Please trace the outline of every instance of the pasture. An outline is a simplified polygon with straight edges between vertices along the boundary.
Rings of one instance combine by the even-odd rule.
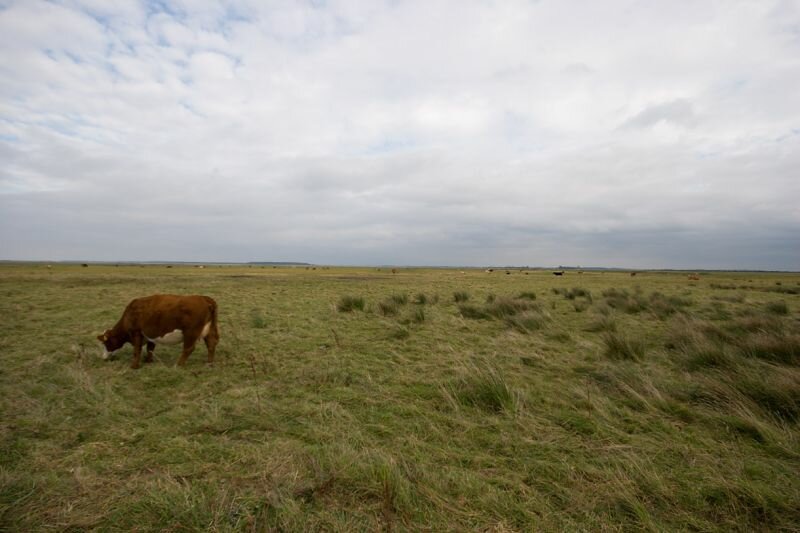
[[[464,531],[597,530],[798,531],[800,516],[800,274],[708,273],[690,281],[685,273],[567,272],[560,278],[544,271],[398,269],[217,266],[91,266],[2,264],[0,278],[0,530],[223,531],[397,530]],[[130,299],[159,292],[209,295],[219,303],[220,340],[215,366],[205,365],[205,346],[199,345],[184,368],[175,368],[179,347],[157,347],[155,362],[130,370],[130,344],[113,361],[101,361],[95,336],[113,325]]]

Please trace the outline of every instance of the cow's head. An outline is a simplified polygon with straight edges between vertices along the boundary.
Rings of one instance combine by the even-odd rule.
[[[107,330],[96,338],[102,343],[103,349],[102,358],[105,360],[112,356],[114,352],[120,349],[125,344],[125,340],[114,334],[112,330]]]

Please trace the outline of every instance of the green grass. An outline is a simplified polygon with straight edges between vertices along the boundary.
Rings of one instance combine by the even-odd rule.
[[[419,531],[793,531],[800,522],[800,297],[795,274],[712,273],[690,282],[685,273],[587,272],[554,277],[549,270],[494,276],[478,270],[404,269],[401,276],[374,269],[219,266],[194,267],[25,265],[0,264],[0,530]],[[205,364],[205,346],[197,347],[185,368],[176,368],[180,347],[158,346],[154,362],[131,371],[128,345],[112,361],[101,361],[95,336],[112,325],[131,299],[155,292],[207,294],[218,301],[221,338],[214,367]]]

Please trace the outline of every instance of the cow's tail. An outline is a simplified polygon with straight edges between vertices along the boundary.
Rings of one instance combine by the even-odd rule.
[[[205,297],[208,304],[211,321],[211,331],[219,338],[218,325],[218,307],[216,301],[209,297]]]

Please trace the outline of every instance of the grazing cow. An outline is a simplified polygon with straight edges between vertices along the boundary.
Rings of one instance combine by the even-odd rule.
[[[103,359],[108,359],[111,354],[120,349],[127,341],[132,344],[134,353],[131,368],[135,369],[140,367],[142,345],[146,343],[147,351],[145,362],[152,362],[155,344],[172,344],[183,343],[182,352],[177,365],[184,365],[199,339],[204,339],[208,352],[208,362],[212,364],[219,337],[217,322],[217,304],[211,297],[196,295],[188,296],[159,294],[151,296],[135,299],[129,303],[116,325],[97,337],[104,347]]]
[[[700,280],[700,279],[699,275],[695,274],[692,274],[688,275],[688,280],[696,281]]]
[[[632,277],[636,276],[638,274],[635,272],[631,272],[630,275]]]
[[[555,271],[552,273],[556,276],[563,276],[564,272],[565,271]]]

